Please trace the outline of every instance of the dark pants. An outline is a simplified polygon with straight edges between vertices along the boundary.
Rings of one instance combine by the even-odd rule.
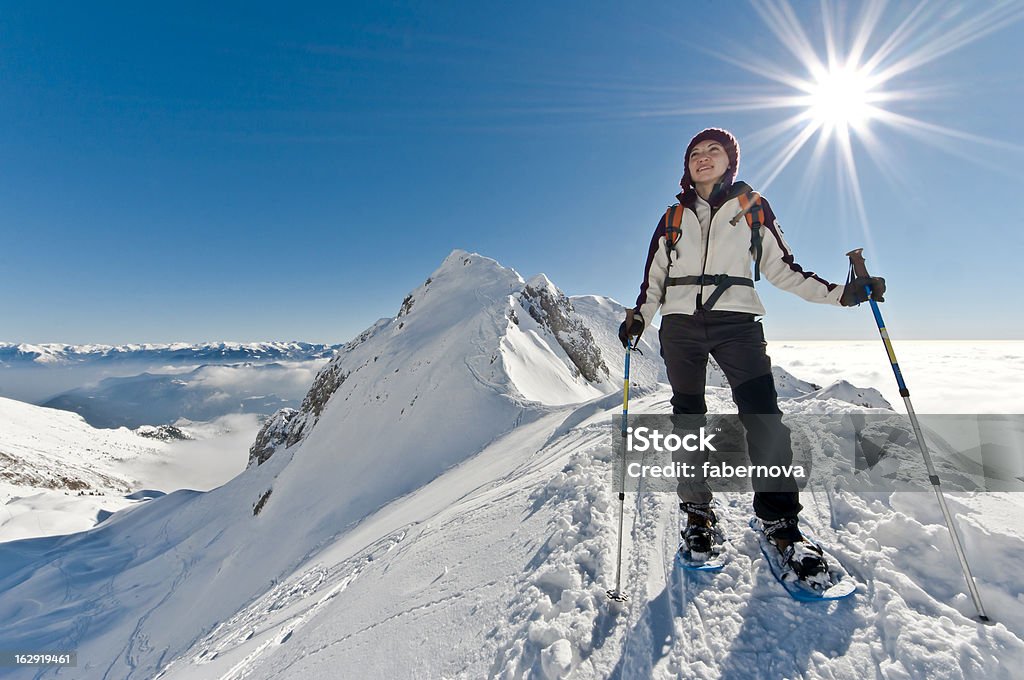
[[[704,395],[708,355],[712,355],[727,377],[746,433],[747,453],[753,465],[790,465],[793,457],[789,431],[782,422],[762,326],[752,314],[723,311],[699,311],[693,315],[674,314],[663,317],[660,332],[661,351],[673,391],[671,402],[674,414],[702,415],[708,413]],[[784,491],[762,491],[755,479],[754,512],[760,519],[771,520],[797,516],[801,508],[795,480],[777,480],[771,480],[772,488],[777,489],[782,481]],[[712,494],[705,483],[700,488],[681,483],[679,489],[680,500],[692,502],[709,502]]]

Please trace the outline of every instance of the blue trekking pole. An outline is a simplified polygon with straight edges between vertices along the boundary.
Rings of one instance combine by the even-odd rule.
[[[937,498],[957,556],[960,562],[969,590],[980,620],[986,623],[990,621],[986,614],[963,547],[945,498],[914,409],[910,400],[910,394],[897,361],[896,356],[877,303],[869,285],[864,285],[879,332],[889,358],[899,389],[900,394],[903,399],[925,462],[930,482]],[[853,276],[857,278],[870,278],[861,249],[856,249],[847,253],[850,260]]]
[[[618,496],[620,501],[619,508],[618,543],[617,555],[615,588],[606,591],[608,598],[615,602],[622,603],[628,600],[628,596],[621,591],[621,571],[625,485],[625,471],[626,465],[625,448],[625,440],[627,433],[630,361],[631,353],[636,349],[640,339],[637,335],[634,341],[630,341],[626,349],[624,367],[623,407],[621,422],[621,435],[623,439],[623,455]],[[632,327],[632,310],[627,310],[626,328]]]

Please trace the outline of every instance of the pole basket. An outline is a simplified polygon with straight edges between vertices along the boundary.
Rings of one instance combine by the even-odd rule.
[[[620,603],[624,603],[628,601],[628,595],[614,590],[610,589],[606,591],[607,598],[613,602]]]

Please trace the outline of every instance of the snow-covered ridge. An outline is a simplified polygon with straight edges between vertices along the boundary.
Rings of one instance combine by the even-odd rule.
[[[831,399],[853,404],[867,408],[875,408],[892,410],[892,406],[882,395],[878,390],[868,387],[864,388],[856,386],[845,380],[838,380],[832,384],[795,398],[798,401],[814,400],[825,401]]]
[[[166,448],[165,432],[136,433],[126,429],[102,430],[92,428],[78,415],[58,410],[40,407],[0,397],[0,541],[85,530],[94,525],[97,513],[102,510],[122,508],[130,504],[123,497],[137,488],[131,465],[146,456],[156,456]]]
[[[417,402],[426,387],[433,391],[452,380],[452,364],[465,371],[476,389],[483,388],[488,397],[520,408],[530,402],[557,404],[586,400],[617,389],[602,356],[602,347],[594,340],[585,317],[576,313],[570,300],[542,274],[526,282],[517,272],[485,257],[455,249],[423,283],[404,298],[395,317],[379,321],[337,351],[335,358],[320,371],[299,409],[281,410],[268,420],[250,451],[250,465],[265,462],[279,446],[293,447],[309,435],[330,400],[341,398],[347,402],[370,384],[378,391],[373,400],[400,404],[395,421],[414,417]],[[447,393],[459,400],[466,389],[451,387]],[[446,357],[440,369],[430,356]]]
[[[130,483],[119,468],[118,463],[162,447],[161,441],[147,439],[127,429],[111,430],[97,430],[89,426],[79,415],[59,410],[44,408],[0,397],[0,478],[5,483],[19,486],[80,491],[105,491],[130,492]]]
[[[329,401],[341,390],[347,402],[359,388],[344,384],[357,372],[362,376],[360,384],[393,383],[395,388],[408,392],[408,405],[400,409],[397,419],[406,418],[419,397],[418,387],[398,388],[401,379],[394,377],[403,369],[407,343],[441,343],[450,357],[455,347],[462,347],[466,357],[476,355],[487,363],[480,370],[488,376],[482,381],[509,399],[553,406],[581,402],[621,389],[621,378],[608,367],[614,357],[616,366],[624,353],[615,333],[626,309],[614,300],[598,296],[567,297],[544,273],[525,280],[514,270],[482,256],[455,249],[422,285],[404,297],[394,318],[381,319],[339,349],[334,359],[321,370],[299,408],[282,409],[266,422],[250,451],[250,466],[263,463],[280,447],[291,448],[308,436]],[[667,380],[655,330],[645,333],[640,352],[633,357],[631,383],[636,390],[650,389]],[[773,370],[779,394],[784,398],[802,397],[822,387],[800,380],[777,365]],[[481,305],[488,325],[485,343],[460,343],[459,334],[471,327]],[[713,359],[709,363],[707,381],[709,387],[729,387],[724,375]],[[823,399],[858,395],[862,392],[832,387]],[[414,367],[424,366],[422,347],[407,357]],[[875,393],[867,398],[873,406],[888,405]],[[387,358],[387,370],[382,372],[377,360]]]

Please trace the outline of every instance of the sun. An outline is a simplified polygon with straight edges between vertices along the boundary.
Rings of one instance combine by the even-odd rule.
[[[851,128],[861,132],[876,110],[869,104],[878,97],[872,92],[871,81],[866,69],[853,66],[841,66],[820,70],[814,74],[815,81],[807,85],[808,95],[806,99],[807,115],[812,121],[825,128]]]
[[[969,142],[974,145],[1005,146],[1005,141],[929,122],[908,113],[949,90],[945,84],[923,81],[919,69],[1006,27],[1024,21],[1024,2],[978,3],[980,8],[936,0],[889,7],[890,0],[865,0],[857,4],[820,0],[820,29],[808,27],[789,0],[751,0],[751,7],[776,45],[766,41],[755,48],[726,41],[730,48],[707,53],[756,76],[745,95],[733,84],[716,96],[705,95],[699,106],[666,106],[667,115],[742,112],[758,116],[757,130],[747,137],[747,147],[770,149],[774,161],[757,183],[761,191],[769,187],[799,156],[806,161],[805,178],[812,184],[822,177],[826,161],[834,161],[836,168],[835,196],[845,211],[852,207],[870,248],[870,225],[861,188],[858,157],[867,158],[892,182],[899,182],[879,133],[908,135],[944,151],[952,150],[951,142]],[[775,112],[790,110],[790,114],[776,117]]]

